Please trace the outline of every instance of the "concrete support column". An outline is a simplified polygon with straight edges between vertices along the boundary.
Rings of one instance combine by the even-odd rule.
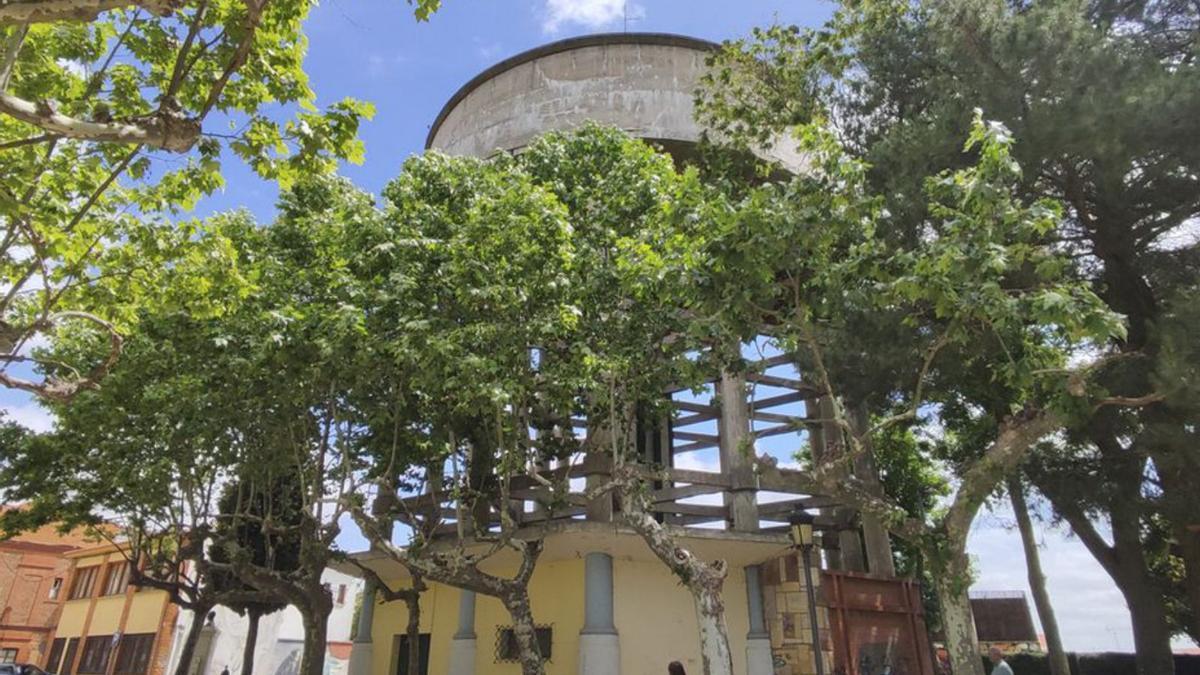
[[[476,595],[474,591],[460,590],[458,628],[452,639],[449,660],[448,675],[473,675],[475,671],[475,659],[477,639],[474,629]]]
[[[613,560],[608,554],[595,552],[585,556],[585,590],[584,627],[580,632],[579,651],[579,675],[620,675],[620,663],[619,636],[614,623],[613,594]]]
[[[749,628],[746,647],[747,675],[773,675],[774,670],[769,632],[766,625],[760,576],[760,568],[756,565],[744,567],[749,614]]]
[[[757,484],[753,471],[753,456],[750,417],[751,413],[746,396],[746,380],[744,375],[722,371],[718,387],[720,414],[718,426],[721,471],[729,475],[732,483],[730,491],[724,494],[725,503],[729,510],[729,524],[732,530],[748,532],[758,530],[759,524],[756,496]]]
[[[376,586],[373,580],[365,581],[357,625],[351,650],[348,669],[348,675],[370,675],[373,658],[373,617],[376,600]]]

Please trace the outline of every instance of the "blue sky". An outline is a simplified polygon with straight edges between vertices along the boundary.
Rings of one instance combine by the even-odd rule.
[[[367,159],[362,166],[347,166],[342,173],[375,194],[397,173],[404,159],[422,150],[426,132],[443,104],[458,87],[492,63],[545,42],[581,34],[623,30],[624,3],[620,0],[448,0],[429,23],[417,23],[403,0],[326,0],[313,14],[306,28],[312,44],[306,66],[322,105],[350,96],[374,102],[378,114],[362,130]],[[1045,543],[1042,555],[1068,649],[1085,651],[1132,650],[1128,616],[1121,596],[1082,545],[1059,530],[1043,527],[1038,537]],[[751,27],[776,22],[817,25],[834,10],[831,3],[806,0],[643,0],[628,3],[629,30],[679,33],[717,41],[746,35]],[[1013,529],[1011,514],[1002,508],[978,519],[970,544],[978,573],[977,590],[1027,590],[1020,540]],[[271,218],[276,190],[233,159],[226,163],[227,188],[201,202],[195,215],[247,206],[264,222]],[[0,391],[0,403],[14,419],[36,428],[47,428],[51,422],[35,404],[12,391]],[[362,539],[350,534],[341,542],[349,549],[362,548]],[[696,456],[696,468],[714,468],[715,458]]]
[[[366,146],[366,161],[360,166],[347,165],[342,172],[361,187],[376,193],[398,173],[404,158],[422,151],[427,131],[445,101],[465,82],[494,62],[550,41],[582,34],[624,30],[623,0],[443,0],[443,8],[426,23],[417,23],[404,0],[325,0],[312,14],[306,28],[311,43],[306,66],[321,106],[349,96],[373,102],[378,113],[360,132]],[[628,3],[629,31],[675,32],[716,41],[747,35],[752,26],[778,22],[816,25],[832,14],[833,4],[811,0],[643,0]],[[247,206],[262,220],[269,220],[276,189],[262,181],[233,159],[226,162],[227,189],[201,202],[199,213]]]

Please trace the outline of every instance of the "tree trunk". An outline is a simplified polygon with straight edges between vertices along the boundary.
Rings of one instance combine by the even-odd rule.
[[[327,644],[327,625],[329,610],[321,611],[317,608],[301,608],[304,631],[304,645],[298,675],[323,675]]]
[[[195,649],[198,642],[208,614],[213,609],[211,605],[197,605],[192,606],[193,616],[192,622],[182,644],[179,659],[176,665],[175,675],[188,675],[188,671],[195,653]]]
[[[408,644],[407,663],[407,675],[417,675],[421,672],[420,667],[421,660],[420,641],[420,595],[417,591],[404,598],[407,609],[408,619],[406,630]]]
[[[1167,518],[1177,542],[1177,553],[1184,566],[1184,576],[1183,583],[1191,611],[1191,623],[1187,630],[1194,640],[1200,643],[1200,531],[1193,531],[1188,528],[1200,526],[1200,500],[1196,500],[1194,480],[1198,468],[1197,463],[1187,456],[1190,449],[1171,447],[1167,444],[1150,443],[1150,447],[1162,488],[1163,513]]]
[[[253,675],[254,660],[260,620],[262,616],[262,611],[255,607],[247,607],[247,613],[248,627],[243,652],[241,671],[242,675]]]
[[[1200,531],[1192,531],[1187,524],[1176,523],[1174,529],[1178,543],[1179,555],[1184,564],[1185,578],[1184,582],[1191,609],[1191,624],[1189,628],[1189,633],[1194,642],[1200,643]],[[1192,527],[1200,526],[1200,518],[1191,524]]]
[[[1025,554],[1028,578],[1035,605],[1045,636],[1049,657],[1049,664],[1052,675],[1071,675],[1070,667],[1062,642],[1055,614],[1048,593],[1026,500],[1020,478],[1013,477],[1008,480],[1008,487]]]
[[[945,551],[923,552],[927,560],[936,561],[939,556],[951,555],[951,559],[941,566],[943,570],[934,570],[933,576],[935,589],[941,610],[945,644],[954,675],[984,675],[984,671],[972,612],[969,599],[969,578],[965,553],[956,549],[952,554]]]
[[[517,644],[522,671],[522,675],[544,675],[544,667],[538,644],[533,616],[531,610],[527,592],[523,589],[505,594],[501,599],[509,613],[513,622],[513,633]]]
[[[636,489],[636,482],[629,473],[618,477],[626,482],[619,492],[624,522],[638,533],[651,550],[693,595],[697,614],[704,675],[732,675],[732,659],[724,613],[722,590],[727,571],[724,561],[720,560],[710,564],[695,557],[691,552],[677,544],[668,530],[647,513],[643,494]]]
[[[1129,496],[1119,496],[1108,512],[1113,534],[1113,544],[1109,546],[1087,516],[1069,494],[1060,494],[1055,482],[1039,481],[1038,487],[1050,500],[1055,509],[1070,525],[1073,531],[1110,576],[1126,601],[1133,626],[1137,673],[1141,675],[1170,675],[1175,671],[1170,644],[1170,634],[1161,589],[1157,587],[1147,566],[1140,538],[1140,516]],[[1133,492],[1140,490],[1140,463],[1127,468],[1133,473],[1126,476],[1127,490]]]
[[[1162,592],[1150,573],[1141,542],[1140,515],[1132,503],[1122,503],[1111,512],[1116,570],[1115,580],[1125,599],[1131,615],[1138,675],[1174,675],[1174,660],[1170,642],[1171,632],[1166,615],[1166,608]]]
[[[703,584],[696,588],[692,588],[700,634],[703,675],[733,675],[732,655],[730,647],[720,585],[714,587],[710,584]]]

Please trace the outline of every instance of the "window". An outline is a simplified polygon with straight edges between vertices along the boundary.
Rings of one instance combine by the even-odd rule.
[[[58,675],[72,675],[77,652],[78,651],[80,638],[69,638],[67,645]]]
[[[45,669],[51,673],[58,673],[60,669],[60,663],[65,648],[66,638],[55,638],[52,643],[48,658],[45,664]]]
[[[429,675],[429,659],[430,633],[421,633],[419,637],[418,645],[419,653],[419,672],[410,674],[408,667],[409,654],[408,647],[408,635],[397,635],[395,644],[397,659],[397,675]]]
[[[498,627],[497,634],[495,657],[497,662],[520,662],[518,644],[512,627]],[[539,651],[544,661],[550,661],[552,657],[552,626],[536,626],[535,630],[538,643]]]
[[[87,637],[84,642],[77,673],[84,674],[103,674],[106,670],[113,643],[113,636],[109,635]]]
[[[107,566],[105,572],[105,578],[103,595],[116,595],[124,593],[129,584],[130,570],[130,563],[123,561],[112,563]]]
[[[154,645],[156,634],[152,633],[145,634],[131,634],[122,636],[117,652],[115,670],[116,675],[144,675],[147,671]]]
[[[347,584],[339,584],[336,599],[336,605],[341,606],[345,605],[347,593]]]
[[[63,578],[55,578],[52,582],[48,596],[50,600],[56,600],[60,595],[63,583]]]
[[[15,663],[17,656],[17,649],[13,648],[2,648],[0,651],[0,663]]]
[[[98,565],[79,569],[76,570],[69,598],[73,600],[76,599],[91,597],[99,567]]]

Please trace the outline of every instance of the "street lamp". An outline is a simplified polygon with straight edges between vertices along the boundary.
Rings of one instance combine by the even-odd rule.
[[[811,569],[811,556],[814,543],[813,530],[814,517],[806,511],[797,506],[789,516],[790,532],[793,546],[801,551],[805,579],[810,622],[813,638],[813,652],[815,663],[816,675],[824,675],[824,670],[814,590]]]

